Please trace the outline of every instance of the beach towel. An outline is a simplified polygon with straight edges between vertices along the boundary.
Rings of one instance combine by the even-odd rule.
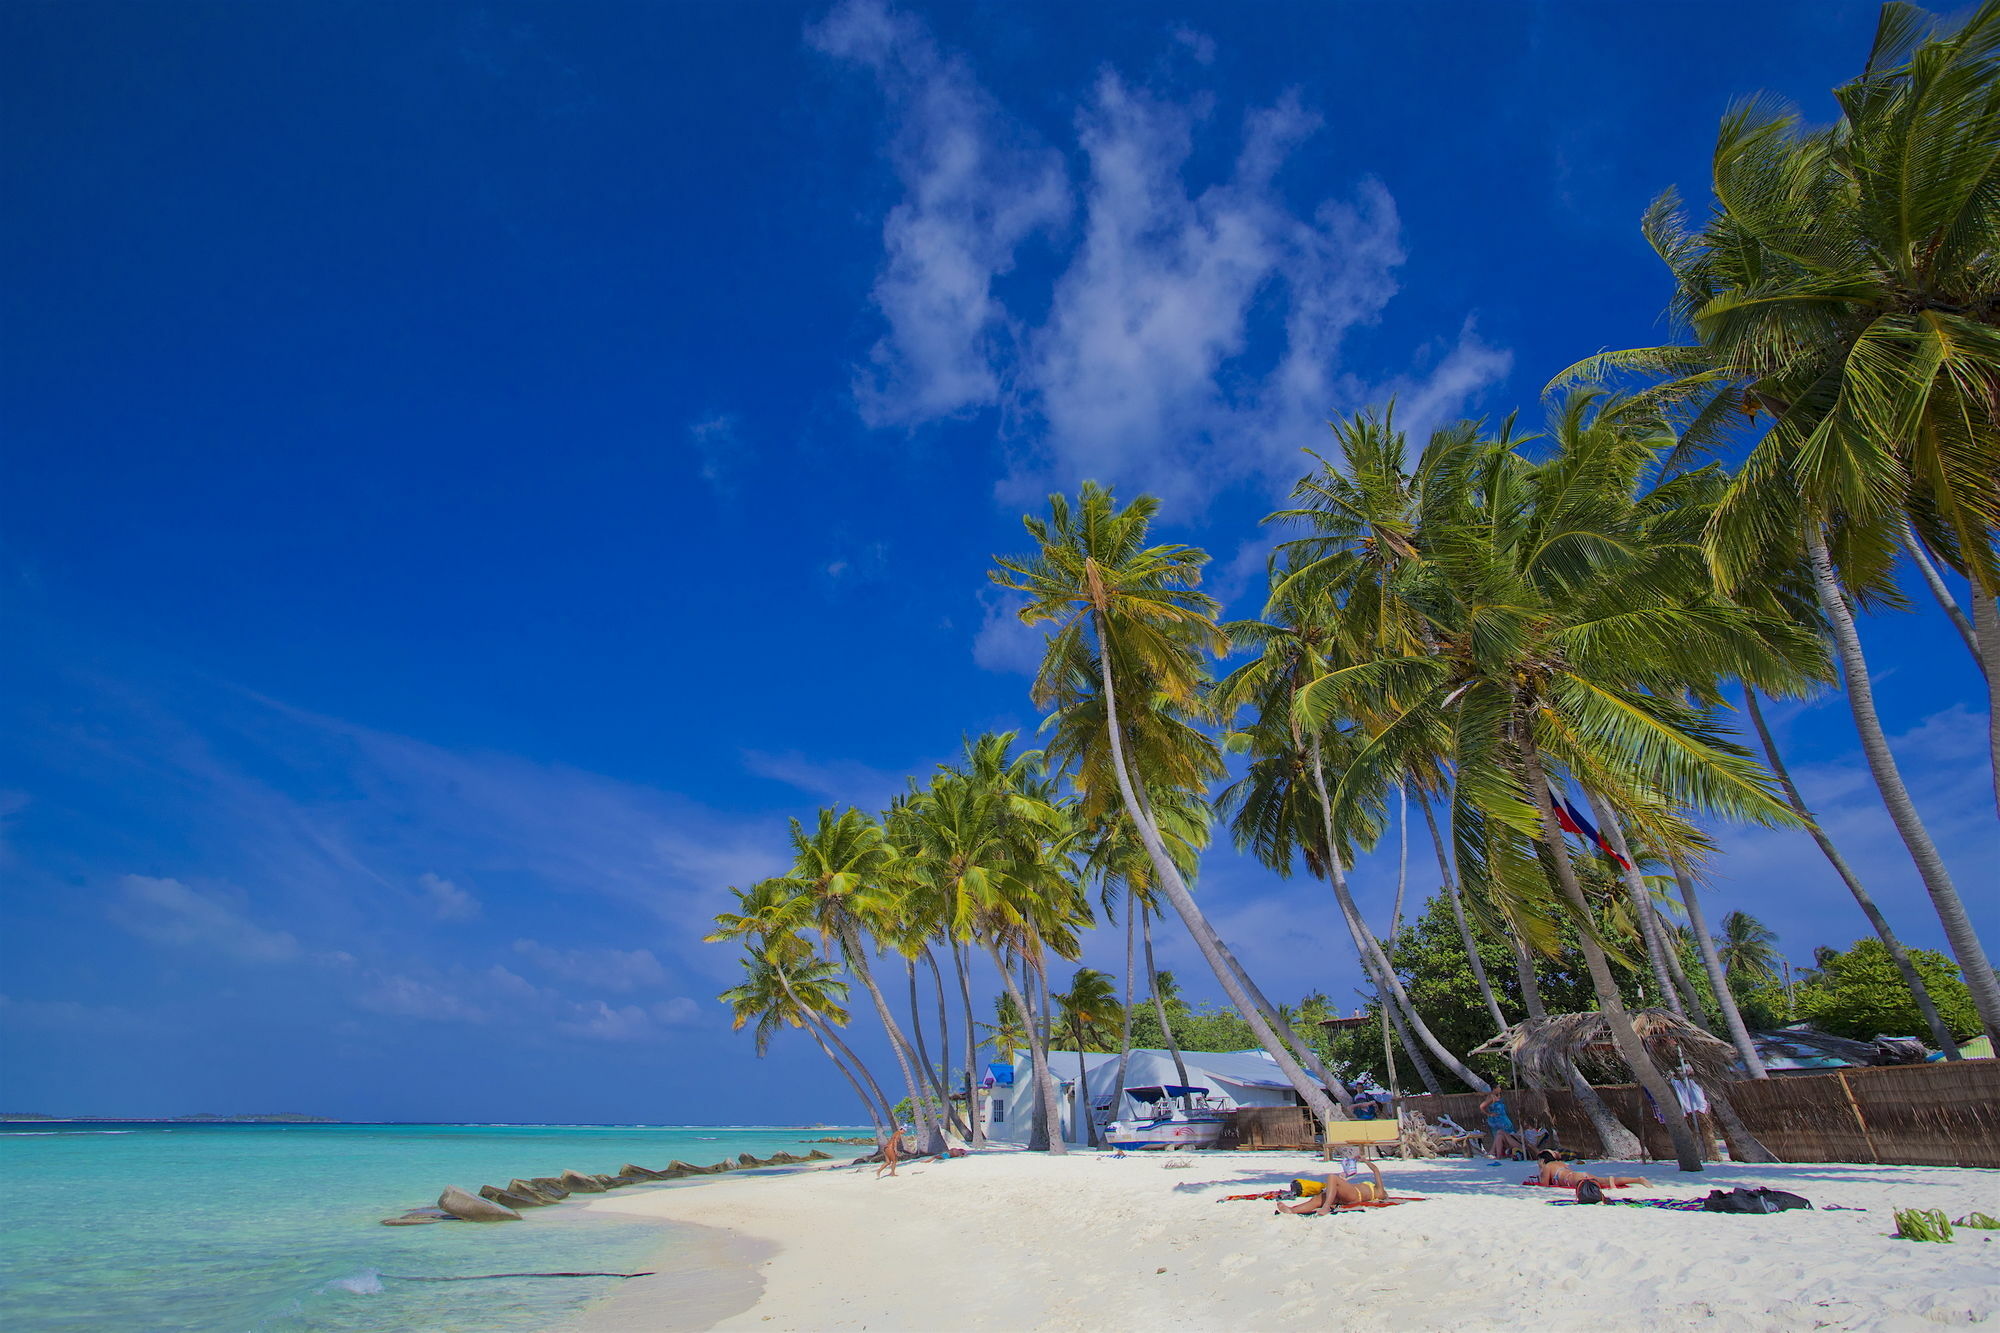
[[[1606,1206],[1629,1206],[1681,1211],[1704,1211],[1705,1199],[1625,1198],[1612,1199],[1607,1197],[1600,1202]],[[1578,1206],[1580,1201],[1573,1199],[1546,1200],[1548,1206]]]
[[[1295,1197],[1289,1190],[1273,1190],[1268,1192],[1222,1196],[1218,1197],[1217,1202],[1242,1201],[1272,1201],[1289,1199]],[[1426,1196],[1391,1196],[1384,1200],[1345,1205],[1332,1210],[1337,1212],[1360,1208],[1376,1208],[1390,1206],[1401,1203],[1423,1201]]]

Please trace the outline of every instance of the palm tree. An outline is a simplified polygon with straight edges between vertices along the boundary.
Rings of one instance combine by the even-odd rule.
[[[1722,936],[1718,944],[1718,951],[1725,975],[1734,988],[1777,980],[1780,957],[1775,947],[1777,935],[1755,917],[1741,910],[1733,910],[1721,918]]]
[[[1075,971],[1069,990],[1053,995],[1060,1016],[1059,1024],[1066,1028],[1076,1043],[1078,1082],[1075,1116],[1082,1121],[1087,1146],[1097,1147],[1097,1133],[1083,1056],[1087,1050],[1105,1048],[1109,1043],[1109,1028],[1123,1019],[1123,1007],[1117,1001],[1111,978],[1103,972],[1085,967]]]
[[[874,978],[869,959],[869,940],[879,926],[886,935],[901,915],[894,864],[897,857],[879,822],[856,810],[821,810],[810,832],[797,819],[790,822],[794,864],[783,880],[805,900],[813,927],[840,951],[845,963],[869,993],[904,1079],[919,1127],[919,1151],[930,1153],[942,1151],[945,1137],[932,1109],[933,1098],[918,1074],[915,1050]]]
[[[1556,414],[1554,455],[1535,465],[1508,448],[1468,441],[1436,465],[1458,480],[1426,489],[1420,579],[1408,592],[1430,623],[1433,647],[1335,667],[1300,690],[1298,706],[1309,726],[1335,716],[1382,716],[1373,736],[1355,749],[1332,802],[1343,813],[1387,774],[1408,770],[1415,755],[1449,753],[1455,767],[1453,825],[1462,863],[1479,866],[1487,883],[1524,896],[1547,869],[1567,904],[1595,991],[1623,1059],[1665,1113],[1683,1169],[1700,1170],[1698,1147],[1624,1010],[1591,906],[1556,815],[1553,783],[1568,780],[1606,800],[1650,845],[1698,850],[1692,829],[1676,812],[1690,807],[1780,825],[1793,819],[1750,757],[1720,734],[1699,694],[1713,695],[1722,672],[1791,679],[1812,655],[1804,635],[1690,583],[1685,553],[1646,541],[1647,516],[1636,498],[1661,440],[1655,424],[1628,417],[1624,403],[1599,396],[1575,397]]]
[[[1824,129],[1804,129],[1796,112],[1768,98],[1745,102],[1723,121],[1715,153],[1713,215],[1691,230],[1670,191],[1648,210],[1645,231],[1675,276],[1674,313],[1694,335],[1692,344],[1606,354],[1571,367],[1564,377],[1641,369],[1714,390],[1715,404],[1769,420],[1710,530],[1708,546],[1727,587],[1742,584],[1777,546],[1802,548],[1837,652],[1864,754],[1882,799],[1923,881],[1989,1035],[2000,1041],[2000,985],[1953,881],[1905,785],[1881,724],[1847,593],[1880,577],[1897,556],[1906,528],[1972,584],[1973,628],[1989,691],[1989,743],[2000,802],[2000,486],[2000,397],[2000,161],[2000,0],[1986,0],[1953,32],[1910,5],[1886,4],[1864,73],[1837,91],[1842,117]]]
[[[766,1055],[771,1037],[785,1026],[805,1030],[822,1052],[849,1083],[863,1104],[879,1137],[887,1137],[885,1115],[858,1078],[820,1033],[819,1023],[845,1026],[849,1014],[838,1002],[847,989],[833,964],[817,960],[803,941],[790,936],[791,948],[775,948],[769,953],[754,949],[741,960],[746,979],[717,996],[732,1009],[732,1030],[740,1030],[754,1019],[755,1051],[760,1058]],[[790,975],[782,977],[777,955],[790,954]]]
[[[808,903],[786,880],[766,879],[747,891],[732,887],[729,891],[737,900],[738,911],[719,913],[714,919],[718,929],[704,937],[705,942],[743,941],[750,951],[770,964],[769,978],[788,993],[787,1013],[803,1020],[814,1036],[834,1048],[866,1086],[881,1114],[877,1119],[878,1131],[886,1139],[886,1127],[893,1122],[893,1105],[863,1060],[840,1038],[837,1028],[847,1022],[844,1009],[837,1025],[822,1015],[814,996],[792,989],[791,973],[812,956],[795,932],[808,923]]]
[[[1173,862],[1143,796],[1149,775],[1128,765],[1118,699],[1117,678],[1144,682],[1182,707],[1195,708],[1202,681],[1201,657],[1220,648],[1214,600],[1194,590],[1206,555],[1185,545],[1146,545],[1158,501],[1145,496],[1121,508],[1108,490],[1086,481],[1074,510],[1063,495],[1051,496],[1049,518],[1023,520],[1039,549],[1028,557],[998,560],[992,579],[1031,598],[1020,614],[1025,624],[1055,624],[1035,687],[1038,700],[1056,702],[1087,662],[1096,666],[1102,693],[1109,764],[1120,799],[1152,861],[1159,884],[1231,1000],[1307,1106],[1324,1121],[1334,1118],[1334,1105],[1325,1088],[1314,1083],[1258,1008]]]

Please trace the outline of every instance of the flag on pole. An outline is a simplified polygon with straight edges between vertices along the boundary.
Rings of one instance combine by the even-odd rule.
[[[1617,851],[1575,806],[1552,790],[1551,794],[1557,821],[1562,828],[1593,845],[1608,859],[1625,869],[1632,869],[1631,863]]]

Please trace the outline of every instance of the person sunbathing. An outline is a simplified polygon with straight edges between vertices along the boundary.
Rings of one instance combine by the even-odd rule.
[[[1285,1213],[1308,1214],[1334,1211],[1343,1207],[1385,1201],[1387,1196],[1379,1166],[1371,1160],[1365,1163],[1373,1174],[1373,1180],[1351,1181],[1342,1176],[1330,1175],[1324,1178],[1319,1190],[1292,1207],[1279,1202],[1276,1211]]]
[[[1553,1151],[1544,1150],[1537,1155],[1540,1162],[1536,1184],[1550,1187],[1573,1188],[1585,1182],[1593,1183],[1602,1188],[1620,1188],[1648,1183],[1645,1178],[1622,1176],[1598,1176],[1581,1172],[1561,1161]]]

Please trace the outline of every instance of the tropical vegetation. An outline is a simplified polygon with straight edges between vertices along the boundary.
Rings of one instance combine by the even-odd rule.
[[[1896,764],[1862,652],[1858,617],[1907,610],[1913,588],[1943,603],[1993,690],[2000,678],[2000,0],[1988,0],[1956,29],[1892,3],[1861,75],[1838,91],[1840,120],[1818,128],[1765,98],[1745,102],[1721,124],[1710,208],[1697,220],[1668,192],[1641,224],[1668,267],[1676,343],[1585,358],[1553,379],[1533,430],[1520,419],[1451,422],[1412,438],[1388,404],[1340,419],[1267,523],[1275,539],[1255,615],[1229,620],[1202,584],[1207,552],[1160,537],[1161,502],[1087,482],[1026,517],[1023,550],[996,557],[990,575],[1044,640],[1029,698],[1042,715],[1038,749],[1011,732],[982,735],[879,812],[831,808],[793,826],[788,870],[741,891],[711,938],[741,944],[746,979],[723,997],[762,1046],[783,1030],[807,1033],[884,1132],[904,1108],[927,1145],[980,1136],[981,1057],[1025,1053],[1038,1145],[1093,1140],[1085,1062],[1057,1069],[1050,1052],[1261,1048],[1316,1117],[1341,1115],[1354,1080],[1482,1090],[1516,1072],[1476,1049],[1502,1033],[1589,1011],[1665,1118],[1683,1168],[1699,1170],[1699,1148],[1633,1015],[1662,1009],[1731,1043],[1746,1077],[1765,1075],[1751,1028],[1798,1016],[1840,1032],[1924,1032],[1949,1058],[1977,1028],[2000,1036],[2000,986],[1953,878]],[[1836,691],[1846,698],[1875,785],[1953,957],[1907,948],[1793,782],[1762,710]],[[1286,881],[1297,911],[1337,923],[1361,971],[1367,1023],[1328,1035],[1340,1007],[1322,995],[1272,1004],[1196,893],[1204,851],[1218,835]],[[1704,897],[1722,825],[1761,824],[1819,848],[1874,933],[1789,986],[1773,933],[1741,908],[1710,924]],[[1155,929],[1176,929],[1227,1003],[1190,1005],[1155,961]],[[1351,879],[1359,857],[1394,854],[1397,891],[1384,920],[1365,919]],[[857,1011],[874,1015],[899,1101],[841,1035]],[[1099,924],[1122,939],[1123,976],[1073,966]],[[1572,1064],[1565,1074],[1613,1151],[1634,1146]],[[979,1019],[971,995],[998,980],[998,1001]]]

